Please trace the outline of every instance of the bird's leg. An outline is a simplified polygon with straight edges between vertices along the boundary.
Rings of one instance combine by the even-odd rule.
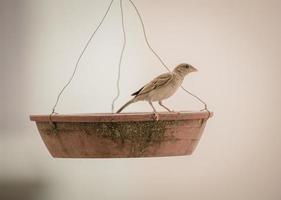
[[[159,119],[159,115],[153,105],[151,101],[149,101],[149,103],[153,109],[154,113],[154,117],[157,122]]]
[[[164,105],[163,105],[162,101],[159,101],[159,105],[166,109],[168,112],[173,112],[171,110]]]
[[[156,113],[156,110],[151,101],[149,101],[149,103],[153,109],[154,113]]]

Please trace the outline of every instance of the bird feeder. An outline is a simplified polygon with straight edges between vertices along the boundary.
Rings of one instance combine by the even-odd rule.
[[[43,140],[49,151],[53,157],[62,158],[118,158],[141,157],[170,156],[190,155],[195,149],[200,139],[205,127],[208,118],[210,117],[207,111],[199,112],[159,113],[159,120],[155,121],[153,114],[149,113],[104,114],[76,115],[55,115],[51,118],[54,124],[49,123],[49,115],[35,115],[31,116],[31,120],[36,122],[38,129]]]
[[[54,158],[118,158],[175,156],[189,155],[193,153],[202,135],[208,119],[213,116],[212,112],[208,111],[207,106],[201,99],[184,89],[188,93],[206,105],[204,111],[192,112],[160,112],[156,121],[154,113],[124,113],[116,114],[112,113],[98,114],[79,114],[69,115],[57,114],[55,110],[63,91],[69,86],[77,70],[79,62],[92,39],[94,35],[100,27],[107,15],[114,1],[112,0],[105,14],[97,28],[93,33],[83,50],[78,59],[73,73],[70,79],[60,92],[50,115],[31,115],[29,120],[35,121],[41,137],[50,153]],[[124,36],[124,41],[121,56],[119,62],[119,70],[117,86],[118,86],[118,94],[114,99],[112,105],[112,111],[114,111],[114,105],[119,95],[120,68],[126,43],[126,37],[124,25],[124,17],[122,4],[123,0],[120,0],[120,5],[122,16],[122,24]],[[160,57],[150,45],[147,38],[143,21],[139,12],[132,0],[128,0],[135,9],[142,23],[143,32],[148,46],[152,52],[157,57],[167,70],[169,70]]]

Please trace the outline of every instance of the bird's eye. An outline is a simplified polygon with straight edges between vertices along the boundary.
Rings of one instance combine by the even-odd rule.
[[[189,65],[186,65],[187,70],[189,67]]]

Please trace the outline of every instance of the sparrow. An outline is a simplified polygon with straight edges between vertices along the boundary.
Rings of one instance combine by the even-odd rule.
[[[122,112],[123,108],[124,109],[131,104],[140,101],[146,101],[150,104],[153,109],[154,115],[156,119],[157,121],[159,117],[155,108],[152,103],[158,101],[159,105],[161,106],[169,112],[173,112],[171,110],[162,103],[162,101],[172,96],[178,89],[181,85],[186,75],[187,75],[193,72],[197,72],[198,70],[190,64],[182,63],[175,67],[173,71],[166,73],[160,75],[144,86],[134,93],[132,94],[133,98],[121,107],[117,112],[118,113]]]

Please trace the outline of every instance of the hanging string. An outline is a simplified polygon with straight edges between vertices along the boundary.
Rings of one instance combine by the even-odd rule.
[[[111,1],[102,19],[98,25],[98,26],[92,34],[86,44],[79,56],[75,65],[74,71],[73,72],[69,80],[59,93],[57,97],[56,101],[52,109],[52,111],[50,115],[50,122],[52,122],[51,117],[52,115],[56,113],[55,111],[61,97],[66,88],[70,85],[77,71],[80,61],[96,33],[100,28],[108,14],[111,8],[114,1],[115,0],[111,0]],[[118,67],[117,88],[117,94],[112,103],[112,112],[114,112],[115,103],[118,98],[119,98],[120,94],[120,87],[121,67],[123,58],[126,45],[126,37],[124,21],[123,2],[123,0],[120,0],[120,6],[122,17],[122,21],[123,41],[123,45],[120,58]],[[138,16],[141,23],[143,32],[145,39],[147,45],[151,51],[158,59],[161,63],[167,70],[167,71],[171,72],[171,71],[168,66],[167,66],[163,60],[152,47],[149,42],[148,40],[146,31],[143,19],[138,9],[132,0],[129,0],[130,4],[131,3],[135,10]],[[210,113],[207,108],[207,104],[201,99],[187,90],[182,86],[181,87],[182,89],[189,94],[194,97],[203,104],[204,104],[205,108],[204,110],[206,110]]]
[[[161,57],[156,52],[151,46],[148,40],[146,31],[145,27],[144,22],[140,13],[138,9],[132,0],[129,0],[130,4],[131,3],[135,10],[138,16],[141,23],[144,36],[145,40],[147,45],[151,51],[158,59],[165,68],[170,72],[172,72],[171,71],[167,65],[165,63]],[[194,94],[190,92],[182,86],[181,87],[182,89],[189,94],[195,98],[199,101],[204,105],[204,109],[200,110],[206,110],[209,112],[209,116],[210,116],[210,112],[208,110],[207,105],[203,100]]]
[[[118,69],[117,86],[117,94],[115,98],[114,98],[112,102],[112,106],[111,109],[112,113],[114,113],[115,105],[116,102],[120,95],[120,83],[121,71],[121,67],[123,58],[126,45],[127,41],[125,29],[124,19],[123,4],[123,0],[120,0],[121,17],[122,21],[122,25],[123,39],[123,46],[121,51],[121,55],[119,61]]]
[[[73,79],[76,73],[79,64],[81,59],[89,45],[93,38],[96,33],[99,29],[103,23],[109,12],[112,6],[114,0],[111,0],[111,1],[106,11],[106,12],[103,17],[98,26],[92,34],[84,47],[77,60],[75,66],[74,70],[69,80],[66,84],[62,89],[58,95],[54,106],[53,106],[51,115],[55,114],[56,113],[55,111],[61,97],[61,96],[67,87],[69,86]]]
[[[140,20],[142,27],[142,28],[144,35],[145,40],[147,45],[151,51],[158,59],[165,68],[170,72],[170,70],[168,66],[167,66],[163,60],[156,52],[151,46],[148,40],[146,30],[144,23],[144,22],[140,13],[138,9],[132,0],[129,0],[130,4],[131,3],[135,10]]]

